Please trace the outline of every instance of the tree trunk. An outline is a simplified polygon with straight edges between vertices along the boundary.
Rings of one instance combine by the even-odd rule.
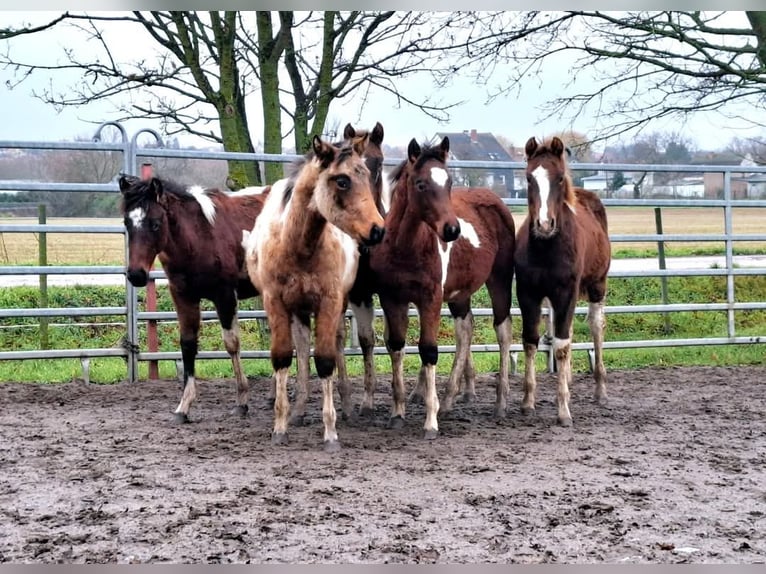
[[[746,13],[757,39],[757,56],[761,66],[766,67],[766,12],[762,11],[748,11]]]
[[[259,49],[258,58],[260,66],[260,88],[263,112],[264,128],[264,153],[281,154],[282,150],[281,110],[279,96],[279,60],[284,49],[284,45],[280,38],[287,33],[291,33],[292,25],[292,20],[282,21],[282,27],[277,38],[274,37],[271,12],[267,11],[257,11],[258,45]],[[284,170],[282,165],[278,163],[267,163],[265,169],[265,181],[270,184],[284,177]]]

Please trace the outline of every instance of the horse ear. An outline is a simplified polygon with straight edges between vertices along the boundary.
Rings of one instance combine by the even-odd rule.
[[[421,153],[421,148],[414,137],[409,143],[408,148],[408,157],[411,162],[415,162]]]
[[[356,153],[361,156],[364,155],[365,149],[367,145],[369,138],[369,133],[365,132],[363,136],[358,136],[352,139],[352,144],[353,148]]]
[[[163,194],[164,188],[163,190],[163,185],[160,179],[156,177],[152,177],[149,183],[149,188],[156,196],[157,201],[161,200]]]
[[[382,124],[377,121],[371,133],[370,137],[370,141],[375,144],[379,146],[382,144],[384,137],[384,130]]]
[[[319,159],[323,167],[329,166],[335,156],[335,147],[323,141],[318,135],[314,135],[312,139],[312,145],[315,156]]]
[[[550,147],[552,152],[557,156],[563,157],[565,148],[563,141],[558,137],[554,136],[551,141]]]
[[[529,159],[531,158],[538,146],[538,144],[534,136],[528,139],[525,145],[525,150],[526,158]]]
[[[356,134],[356,132],[351,123],[348,123],[345,127],[343,133],[343,135],[344,139],[348,140],[354,138]]]
[[[445,135],[441,142],[440,147],[443,153],[445,158],[446,158],[450,147],[449,138]]]
[[[136,182],[138,178],[125,174],[121,174],[118,180],[118,183],[121,193],[124,194],[129,190],[132,185]]]

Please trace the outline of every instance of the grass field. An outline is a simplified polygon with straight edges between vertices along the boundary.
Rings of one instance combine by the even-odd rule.
[[[124,237],[120,234],[47,233],[47,263],[54,265],[121,265],[124,261]],[[703,234],[724,232],[723,209],[704,207],[662,208],[663,232],[670,234]],[[610,207],[608,211],[610,235],[652,234],[656,232],[654,207]],[[38,260],[39,237],[35,233],[9,233],[0,233],[0,265],[36,265]],[[761,233],[766,219],[766,208],[735,208],[733,212],[733,232],[739,234]],[[723,253],[724,242],[672,242],[665,245],[667,255],[679,255]],[[657,251],[656,242],[614,242],[612,248],[614,257],[650,256]],[[63,225],[122,225],[121,218],[49,218],[49,223]],[[743,253],[766,252],[766,242],[741,242],[735,242],[735,250]],[[36,223],[36,218],[0,218],[0,224]],[[511,211],[518,228],[526,214],[521,208],[514,207]]]

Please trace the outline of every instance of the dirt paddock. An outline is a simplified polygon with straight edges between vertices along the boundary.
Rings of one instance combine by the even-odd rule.
[[[458,405],[453,417],[440,421],[441,434],[435,441],[422,440],[423,407],[410,404],[405,429],[387,430],[390,393],[387,380],[379,380],[376,415],[372,421],[338,422],[342,451],[331,456],[321,451],[321,391],[314,382],[306,426],[290,429],[290,444],[277,447],[270,444],[272,412],[266,408],[266,379],[253,380],[250,416],[243,420],[227,414],[235,399],[230,381],[201,381],[191,424],[179,426],[171,421],[180,391],[175,380],[103,386],[77,381],[62,385],[0,383],[0,562],[42,563],[125,562],[357,562],[377,563],[550,562],[554,563],[763,562],[766,552],[766,373],[764,367],[650,369],[609,373],[610,407],[594,405],[590,376],[577,374],[572,388],[573,429],[555,426],[554,375],[540,374],[538,413],[529,419],[520,416],[520,378],[513,376],[512,401],[506,421],[492,422],[494,375],[484,375],[477,386],[478,402]],[[354,381],[358,404],[362,381]]]

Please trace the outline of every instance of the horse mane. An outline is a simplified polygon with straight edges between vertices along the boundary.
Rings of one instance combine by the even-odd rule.
[[[573,210],[578,203],[566,156],[564,153],[560,154],[555,153],[552,148],[553,137],[544,140],[541,144],[537,146],[531,156],[527,158],[527,161],[544,156],[548,156],[561,163],[564,171],[563,178],[564,178],[563,185],[565,190],[564,197],[565,203],[570,206]]]
[[[121,206],[123,213],[130,211],[137,207],[147,208],[149,203],[156,200],[156,192],[152,180],[146,180],[136,179],[122,195]],[[171,180],[162,178],[155,178],[153,179],[159,181],[162,187],[162,191],[184,202],[193,201],[197,201],[194,195],[188,192],[188,187]],[[205,194],[210,196],[223,193],[219,189],[206,189]]]

